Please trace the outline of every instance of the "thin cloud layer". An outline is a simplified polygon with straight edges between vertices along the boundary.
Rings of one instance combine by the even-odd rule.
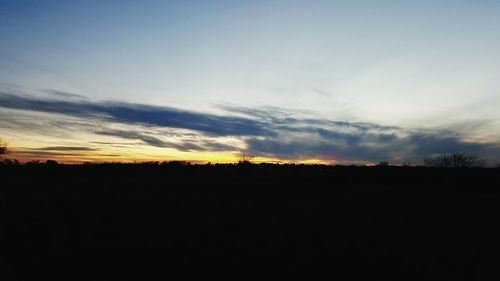
[[[181,151],[236,151],[239,149],[230,145],[215,142],[204,139],[198,140],[184,140],[176,142],[170,141],[165,141],[153,136],[143,133],[135,131],[115,130],[108,130],[106,131],[96,131],[95,133],[100,135],[120,137],[120,138],[132,140],[139,140],[148,145],[156,147],[165,148],[174,148]]]
[[[96,151],[97,149],[89,147],[84,147],[66,146],[56,146],[52,147],[44,147],[38,148],[35,150],[44,151]]]
[[[262,107],[258,108],[223,105],[217,107],[225,111],[227,116],[182,110],[174,108],[122,102],[97,102],[88,100],[76,94],[58,96],[66,100],[50,98],[23,96],[0,92],[0,107],[16,110],[60,114],[74,118],[85,120],[83,129],[97,135],[136,141],[143,144],[155,147],[176,149],[180,151],[214,151],[245,152],[256,156],[292,160],[321,159],[326,161],[365,162],[387,161],[400,162],[406,161],[419,162],[424,157],[431,154],[459,152],[475,153],[485,157],[494,158],[499,156],[499,144],[465,140],[461,135],[450,132],[414,130],[371,123],[304,117],[304,112],[291,111],[276,107]],[[68,152],[91,152],[94,148],[56,146],[38,150],[55,153]],[[237,138],[243,146],[229,144],[221,139],[228,137]],[[137,129],[116,129],[111,125],[130,126]],[[91,129],[92,122],[99,123],[98,129]],[[175,135],[165,133],[165,129],[176,131]],[[10,128],[16,124],[9,124]]]

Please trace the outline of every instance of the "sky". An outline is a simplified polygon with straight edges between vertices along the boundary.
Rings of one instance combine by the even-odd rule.
[[[0,137],[8,142],[9,152],[5,157],[23,161],[53,159],[61,162],[181,160],[208,162],[233,162],[243,153],[254,156],[257,161],[272,161],[339,164],[377,163],[384,160],[393,163],[420,163],[425,156],[444,153],[465,152],[478,154],[493,164],[500,162],[500,1],[479,0],[475,1],[304,1],[293,0],[241,1],[58,1],[0,0]]]

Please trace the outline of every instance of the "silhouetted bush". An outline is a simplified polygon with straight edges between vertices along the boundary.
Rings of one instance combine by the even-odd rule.
[[[173,161],[167,161],[161,162],[161,165],[172,166],[190,166],[191,164],[191,163],[187,161],[175,160]]]
[[[0,161],[0,164],[3,165],[20,165],[20,162],[16,159],[4,159]]]
[[[147,161],[143,162],[140,162],[139,165],[148,166],[155,166],[160,165],[160,162],[158,161]]]
[[[46,160],[45,165],[50,166],[55,166],[60,164],[56,161],[54,160]]]
[[[424,162],[425,166],[430,167],[455,168],[463,168],[484,167],[486,162],[486,161],[478,156],[479,155],[464,153],[455,153],[453,154],[445,154],[433,156],[425,157]]]

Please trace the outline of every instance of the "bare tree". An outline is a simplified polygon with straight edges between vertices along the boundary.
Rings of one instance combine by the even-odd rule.
[[[377,166],[382,167],[388,167],[390,166],[389,162],[385,161],[382,161],[378,163]]]
[[[255,157],[248,154],[242,153],[238,161],[238,164],[244,164],[246,165],[251,164],[251,160]]]
[[[7,143],[1,139],[0,140],[0,157],[5,154],[7,153]]]
[[[456,168],[463,168],[484,167],[486,163],[484,159],[479,157],[478,155],[466,153],[454,153],[452,154],[445,154],[433,156],[425,157],[424,162],[425,166],[430,167]]]

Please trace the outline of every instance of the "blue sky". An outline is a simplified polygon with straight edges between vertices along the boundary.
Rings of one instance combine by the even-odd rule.
[[[104,137],[89,128],[98,125],[111,131],[136,130],[134,135],[115,134],[115,138],[105,140],[111,146],[126,141],[136,160],[156,155],[205,159],[203,147],[213,148],[214,138],[218,138],[221,160],[245,150],[261,157],[285,159],[322,159],[326,161],[417,161],[425,153],[450,152],[449,147],[495,156],[500,140],[500,53],[500,2],[496,1],[10,1],[0,0],[0,101],[0,126],[13,148],[17,148],[19,157],[29,158],[29,151],[50,146],[98,148],[87,140]],[[79,127],[53,124],[55,119],[83,117],[53,107],[63,102],[83,106],[77,95],[94,105],[120,102],[132,107],[151,106],[198,114],[221,123],[213,126],[234,126],[219,118],[246,118],[255,126],[271,127],[269,135],[236,134],[214,135],[183,122],[137,122],[145,118],[97,118],[95,114],[110,114],[108,109],[96,112]],[[395,135],[399,141],[395,143],[386,138],[367,138],[366,133],[330,125],[313,125],[303,120],[318,120],[351,124],[363,123],[399,129],[376,134]],[[23,106],[12,96],[41,101],[52,102],[51,110]],[[144,135],[161,139],[164,150],[149,153],[152,142],[144,142]],[[46,130],[27,129],[25,120],[35,117]],[[188,156],[177,151],[187,141],[198,146]],[[412,137],[416,135],[457,141],[456,147],[445,142]],[[124,146],[120,153],[109,153],[125,159],[128,152]],[[286,118],[300,121],[282,127]],[[418,149],[430,143],[435,147],[424,151]],[[104,154],[113,147],[99,147]],[[338,134],[350,134],[352,138],[343,138]],[[198,137],[186,140],[191,133]],[[401,143],[413,144],[405,148]]]

